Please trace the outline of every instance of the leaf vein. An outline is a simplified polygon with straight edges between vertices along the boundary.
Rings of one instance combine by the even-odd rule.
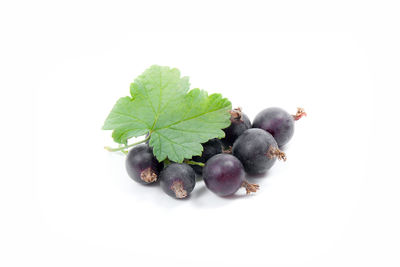
[[[174,123],[172,123],[168,125],[161,128],[158,128],[154,130],[159,130],[171,127],[171,126],[176,125],[183,122],[198,118],[204,115],[212,113],[219,111],[225,110],[226,108],[222,107],[224,108],[221,108],[214,110],[202,113],[189,118],[183,119]]]

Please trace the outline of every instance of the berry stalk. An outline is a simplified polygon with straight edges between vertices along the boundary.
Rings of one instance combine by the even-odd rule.
[[[187,164],[192,165],[197,165],[203,167],[205,166],[205,164],[201,162],[198,162],[190,160],[187,160],[183,161]]]
[[[150,134],[149,136],[145,138],[145,139],[135,143],[129,145],[123,146],[125,147],[113,148],[106,146],[103,148],[110,152],[124,151],[127,148],[135,146],[139,144],[144,143],[150,139]]]

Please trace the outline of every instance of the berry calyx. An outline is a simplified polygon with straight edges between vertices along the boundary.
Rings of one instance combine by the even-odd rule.
[[[232,146],[230,146],[228,147],[223,149],[222,152],[223,153],[228,154],[232,154]]]
[[[238,121],[243,122],[242,115],[242,111],[240,107],[238,107],[234,109],[229,111],[229,112],[231,115],[231,121]]]
[[[175,197],[178,198],[186,198],[188,194],[186,190],[184,188],[183,182],[179,180],[175,180],[170,187],[171,190],[175,193]]]
[[[270,147],[266,153],[267,157],[272,158],[276,157],[277,158],[280,160],[286,161],[286,154],[280,150],[276,147],[270,146]]]
[[[246,190],[246,194],[249,194],[253,192],[255,192],[261,187],[257,184],[253,184],[249,183],[246,181],[245,180],[242,184],[242,188],[243,186]]]
[[[294,115],[292,115],[294,120],[296,121],[300,119],[304,116],[307,116],[307,114],[304,110],[303,108],[298,107],[297,109],[297,113]]]
[[[149,167],[142,171],[140,175],[141,179],[142,180],[147,183],[151,183],[156,181],[158,176],[157,176],[156,172]]]

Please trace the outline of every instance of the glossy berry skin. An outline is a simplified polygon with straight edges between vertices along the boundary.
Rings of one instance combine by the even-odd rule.
[[[220,196],[226,196],[234,194],[243,184],[245,181],[245,172],[242,163],[235,157],[229,154],[218,154],[209,159],[206,164],[203,170],[203,178],[207,188],[216,194]]]
[[[215,138],[210,140],[202,145],[203,147],[203,151],[201,156],[194,156],[192,159],[193,161],[200,162],[204,163],[213,156],[217,154],[221,154],[222,152],[222,144],[221,140]],[[191,165],[191,166],[197,174],[201,175],[203,167],[196,165]]]
[[[126,158],[126,169],[130,177],[135,181],[142,184],[148,184],[153,183],[157,181],[159,176],[159,172],[162,166],[153,155],[152,150],[147,144],[140,144],[131,149],[128,154]]]
[[[229,127],[224,129],[223,131],[225,132],[225,137],[221,140],[224,146],[227,147],[232,146],[235,140],[245,131],[250,128],[251,128],[251,122],[247,115],[246,115],[240,111],[240,114],[236,117],[232,115],[231,119],[231,123]]]
[[[183,163],[172,163],[163,170],[160,175],[160,185],[164,192],[173,197],[179,199],[188,197],[193,190],[196,182],[195,177],[195,173],[193,169],[187,164]]]
[[[259,128],[264,130],[270,133],[275,139],[279,147],[281,147],[288,143],[292,137],[294,133],[294,127],[295,121],[292,115],[280,108],[275,107],[271,107],[263,110],[255,117],[252,127],[255,128]]]
[[[269,152],[278,147],[278,146],[272,135],[265,131],[261,129],[254,128],[245,131],[235,142],[233,146],[232,151],[233,155],[239,159],[242,163],[246,172],[250,174],[260,174],[265,172],[272,167],[276,160],[276,156],[269,156]]]

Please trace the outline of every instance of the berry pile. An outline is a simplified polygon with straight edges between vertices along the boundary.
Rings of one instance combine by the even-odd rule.
[[[126,160],[126,168],[129,175],[134,181],[143,184],[151,184],[159,181],[164,192],[171,196],[179,199],[188,197],[195,187],[196,179],[196,174],[203,177],[205,184],[209,190],[220,196],[228,196],[233,194],[243,186],[247,193],[256,192],[260,187],[256,184],[251,184],[245,180],[245,173],[252,174],[260,174],[264,173],[273,166],[277,159],[285,161],[287,156],[279,148],[288,143],[294,133],[294,122],[307,114],[300,107],[295,115],[291,115],[281,108],[266,108],[258,114],[252,125],[249,119],[239,108],[231,110],[231,125],[224,129],[225,135],[223,139],[212,139],[203,144],[203,152],[201,156],[196,156],[181,163],[176,163],[168,161],[158,162],[148,144],[139,144],[129,151]]]
[[[129,176],[136,182],[146,185],[159,182],[164,192],[172,197],[180,199],[187,198],[194,189],[196,182],[196,176],[202,176],[206,187],[219,196],[230,196],[243,187],[247,194],[258,191],[260,185],[248,183],[245,178],[246,173],[252,175],[263,174],[273,166],[277,159],[286,161],[286,154],[280,150],[293,136],[295,122],[307,114],[300,107],[295,115],[291,115],[283,109],[274,107],[262,110],[254,119],[253,124],[240,108],[233,109],[230,101],[219,94],[208,94],[205,90],[196,89],[189,90],[189,77],[181,77],[179,70],[155,65],[136,78],[130,89],[131,96],[123,97],[118,100],[104,123],[103,130],[113,130],[112,139],[123,146],[116,148],[105,147],[110,151],[123,151],[126,155],[126,168]],[[145,135],[144,140],[128,145],[128,139]]]

